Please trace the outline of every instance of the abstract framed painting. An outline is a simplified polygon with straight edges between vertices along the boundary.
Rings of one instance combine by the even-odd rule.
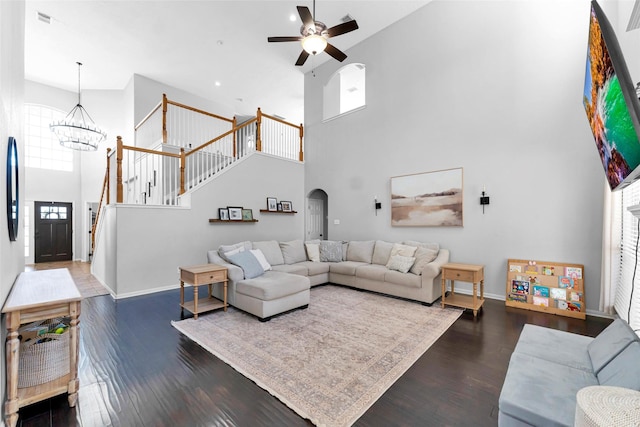
[[[392,177],[391,180],[391,226],[463,226],[463,168],[458,168]]]

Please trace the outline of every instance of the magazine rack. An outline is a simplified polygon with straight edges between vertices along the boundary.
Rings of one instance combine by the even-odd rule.
[[[507,266],[506,295],[506,306],[544,312],[582,319],[586,319],[586,310],[584,286],[584,266],[580,264],[514,259],[509,259]]]

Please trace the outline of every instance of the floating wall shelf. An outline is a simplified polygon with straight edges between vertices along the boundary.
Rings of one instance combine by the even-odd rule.
[[[294,214],[298,212],[296,211],[286,211],[288,212],[282,211],[272,211],[265,209],[260,209],[260,212],[263,213],[283,214]]]
[[[210,224],[211,223],[229,223],[233,224],[246,223],[255,223],[259,221],[255,219],[251,220],[227,220],[213,219],[209,219]]]

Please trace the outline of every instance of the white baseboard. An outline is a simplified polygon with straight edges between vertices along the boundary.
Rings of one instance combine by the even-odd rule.
[[[180,284],[171,285],[138,291],[131,292],[120,294],[114,294],[111,290],[111,294],[114,299],[122,299],[139,296],[160,292],[169,290],[178,289],[180,288]]]

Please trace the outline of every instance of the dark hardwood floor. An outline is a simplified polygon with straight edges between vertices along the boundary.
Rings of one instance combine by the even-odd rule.
[[[81,319],[80,390],[77,408],[68,408],[65,395],[23,408],[20,412],[19,426],[301,426],[310,425],[278,400],[182,335],[169,322],[180,319],[179,292],[176,290],[115,301],[109,295],[83,299]],[[356,422],[355,426],[497,426],[498,399],[510,356],[524,323],[531,323],[591,336],[595,336],[610,323],[609,319],[590,317],[585,321],[505,307],[502,301],[487,300],[477,321],[467,312]]]

